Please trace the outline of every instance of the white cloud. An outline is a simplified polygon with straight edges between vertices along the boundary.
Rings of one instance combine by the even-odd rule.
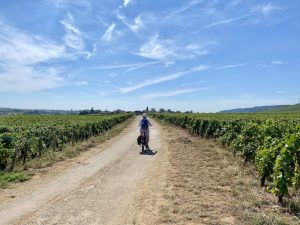
[[[226,69],[239,67],[244,66],[249,64],[247,63],[243,63],[239,64],[235,64],[227,65],[214,68],[217,70]]]
[[[195,81],[181,84],[180,86],[183,87],[189,86],[193,86],[206,83],[208,82],[205,80],[197,80],[199,81]]]
[[[201,65],[199,66],[186,71],[176,73],[166,76],[158,78],[151,80],[147,80],[138,84],[126,87],[124,87],[120,89],[121,93],[128,93],[145,87],[164,82],[177,79],[185,75],[195,72],[197,72],[208,69],[208,67],[204,65]]]
[[[166,59],[171,56],[175,56],[175,53],[170,45],[170,41],[166,40],[160,40],[158,35],[153,35],[148,42],[143,45],[142,46],[137,54],[138,55],[148,58],[157,59]]]
[[[139,16],[135,17],[134,22],[134,24],[130,26],[131,30],[135,33],[137,33],[143,26],[142,20],[141,19],[141,15],[137,15]]]
[[[137,34],[143,27],[143,23],[141,17],[141,15],[139,15],[134,18],[134,22],[132,23],[128,22],[125,16],[121,15],[118,11],[117,14],[117,18],[125,24],[133,33]]]
[[[52,88],[62,85],[62,80],[60,76],[60,69],[54,68],[43,68],[35,66],[37,63],[48,62],[57,59],[69,57],[65,51],[65,47],[54,43],[42,37],[28,34],[8,25],[4,24],[4,22],[0,21],[0,91],[4,92],[11,91],[17,91],[21,92],[28,91],[34,91]]]
[[[120,69],[129,69],[138,67],[139,68],[149,65],[161,63],[160,61],[151,61],[153,62],[140,63],[128,64],[112,65],[103,65],[94,67],[93,69],[109,70]]]
[[[88,82],[86,81],[78,81],[74,83],[75,85],[79,86],[83,86],[88,84]]]
[[[220,25],[224,24],[228,24],[236,21],[244,19],[250,16],[248,15],[243,15],[245,16],[235,17],[231,18],[222,20],[206,25],[205,27],[211,27]]]
[[[105,41],[106,42],[111,42],[114,38],[114,31],[116,26],[114,22],[107,28],[107,29],[101,38],[101,40]]]
[[[200,89],[179,89],[181,90],[177,90],[169,92],[158,92],[142,96],[143,99],[150,99],[162,97],[167,97],[176,96],[184,94],[194,92],[202,90]]]
[[[166,62],[172,62],[176,59],[188,59],[193,58],[200,55],[205,55],[211,52],[207,49],[203,47],[215,43],[211,42],[203,43],[202,45],[193,43],[186,45],[185,46],[184,41],[180,40],[164,39],[159,38],[158,34],[154,35],[146,42],[140,47],[139,51],[134,53],[135,54],[143,57],[160,60],[164,60]]]
[[[207,49],[203,49],[203,47],[197,44],[190,44],[186,46],[185,49],[196,55],[204,55],[209,54],[209,51]]]
[[[143,68],[143,67],[156,64],[162,63],[163,62],[155,61],[153,62],[146,63],[142,63],[134,65],[133,65],[124,71],[124,73],[132,72],[132,71]]]
[[[168,13],[168,15],[164,18],[162,22],[164,22],[181,13],[184,12],[189,9],[196,5],[201,3],[203,1],[201,0],[191,0],[189,3],[178,9],[172,11]]]
[[[71,0],[48,0],[50,3],[54,3],[55,6],[59,8],[68,8],[68,9],[72,7],[85,8],[85,10],[91,10],[91,5],[89,1],[87,0],[75,0],[77,1]]]
[[[124,0],[123,2],[123,6],[126,7],[130,4],[132,4],[132,0]]]
[[[6,25],[0,21],[0,61],[15,63],[26,64],[32,64],[59,58],[66,57],[65,49],[64,46],[58,45],[47,40],[39,36],[29,35],[18,30],[10,26]]]
[[[89,59],[96,54],[97,50],[97,46],[94,42],[92,52],[86,51],[85,54],[86,54],[86,58]]]
[[[20,65],[15,65],[11,66],[6,66],[5,72],[0,73],[0,92],[11,92],[9,91],[18,92],[29,92],[43,90],[47,89],[51,89],[62,85],[62,79],[59,75],[60,71],[54,68],[38,69],[30,66]]]
[[[269,4],[263,5],[259,5],[254,8],[254,11],[257,12],[258,12],[264,15],[264,16],[268,16],[270,14],[275,10],[281,9],[280,7],[272,5],[270,2]]]
[[[168,67],[175,64],[175,61],[166,61],[165,63],[164,61],[164,66],[167,67]]]
[[[279,60],[274,60],[270,63],[280,65],[285,64],[287,63]]]
[[[81,52],[84,50],[85,46],[84,39],[83,41],[83,36],[79,28],[75,25],[73,16],[69,13],[67,17],[67,19],[59,21],[61,22],[61,23],[64,27],[66,33],[63,39],[64,39],[65,44],[69,47],[80,52]]]

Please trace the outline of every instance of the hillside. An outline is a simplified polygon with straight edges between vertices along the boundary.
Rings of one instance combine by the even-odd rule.
[[[4,108],[0,107],[0,115],[9,114],[39,114],[37,115],[46,114],[46,115],[53,114],[78,114],[79,112],[80,111],[64,110],[57,110],[39,109],[24,109],[8,108]]]
[[[224,110],[219,112],[220,113],[249,113],[268,112],[300,112],[300,102],[299,104],[291,105],[283,105],[265,106],[261,106],[249,108],[240,108],[228,110]]]

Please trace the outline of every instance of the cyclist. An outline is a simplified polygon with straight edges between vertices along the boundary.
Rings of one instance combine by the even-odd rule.
[[[149,145],[149,126],[153,126],[152,125],[148,119],[147,118],[147,114],[145,113],[143,113],[143,118],[140,122],[139,124],[140,128],[140,134],[142,137],[144,132],[145,137],[146,141],[145,139],[145,145],[147,150],[149,150],[150,149],[148,143]]]

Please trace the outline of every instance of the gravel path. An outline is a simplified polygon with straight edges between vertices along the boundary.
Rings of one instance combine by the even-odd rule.
[[[50,179],[45,179],[47,182],[37,185],[29,192],[20,196],[16,193],[16,198],[5,204],[0,204],[0,224],[108,224],[126,224],[129,216],[127,210],[140,186],[142,186],[146,178],[151,175],[152,167],[160,154],[150,155],[143,155],[139,154],[139,149],[136,143],[136,139],[138,132],[137,126],[139,118],[136,118],[131,125],[108,145],[97,154],[89,158],[80,161],[80,164],[76,164]],[[150,144],[152,149],[159,152],[161,147],[160,127],[154,120],[150,133]],[[98,152],[97,148],[92,151]]]

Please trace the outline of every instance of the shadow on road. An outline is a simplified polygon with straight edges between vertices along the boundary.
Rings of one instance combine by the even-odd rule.
[[[146,155],[153,156],[158,152],[154,150],[149,149],[151,150],[149,150],[142,151],[138,154],[142,155]]]

